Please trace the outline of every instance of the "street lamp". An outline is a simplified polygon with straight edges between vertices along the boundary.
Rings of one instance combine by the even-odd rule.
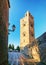
[[[12,28],[13,29],[8,29],[8,33],[9,35],[10,33],[9,32],[14,32],[16,28],[16,27],[13,23]],[[9,23],[9,25],[10,25],[10,24]]]
[[[15,31],[15,27],[16,29],[15,25],[12,25],[12,31]]]

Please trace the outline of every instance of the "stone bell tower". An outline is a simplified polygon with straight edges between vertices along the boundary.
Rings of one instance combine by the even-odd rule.
[[[31,16],[30,12],[27,11],[25,15],[25,17],[23,17],[20,21],[20,48],[23,49],[24,49],[25,46],[31,43],[34,39],[34,19],[32,15]]]

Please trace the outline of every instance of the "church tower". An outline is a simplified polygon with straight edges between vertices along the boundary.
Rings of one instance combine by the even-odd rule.
[[[21,50],[24,49],[25,46],[31,43],[34,39],[34,19],[32,15],[30,14],[31,13],[27,11],[25,15],[25,17],[23,17],[20,21],[20,46]]]

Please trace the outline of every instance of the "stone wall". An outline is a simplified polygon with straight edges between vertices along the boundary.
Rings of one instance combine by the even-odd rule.
[[[7,56],[8,52],[8,19],[9,11],[8,0],[0,0],[0,65],[2,65],[3,62],[3,64],[4,65],[4,63],[5,63],[7,62],[4,62],[8,60]]]
[[[34,39],[34,21],[33,17],[28,10],[25,15],[20,21],[20,46],[21,50],[24,49],[25,46],[31,43]]]

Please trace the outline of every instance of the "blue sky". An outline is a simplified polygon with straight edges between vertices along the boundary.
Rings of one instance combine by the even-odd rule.
[[[19,45],[20,45],[20,19],[23,18],[26,12],[26,11],[30,11],[30,12],[34,18],[34,26],[35,38],[39,37],[39,36],[45,32],[46,32],[46,0],[10,0],[10,4],[9,15],[9,21],[11,25],[9,27],[11,30],[11,27],[14,23],[16,27],[16,30],[9,35],[8,43],[10,44],[14,44],[15,46],[15,47]]]

